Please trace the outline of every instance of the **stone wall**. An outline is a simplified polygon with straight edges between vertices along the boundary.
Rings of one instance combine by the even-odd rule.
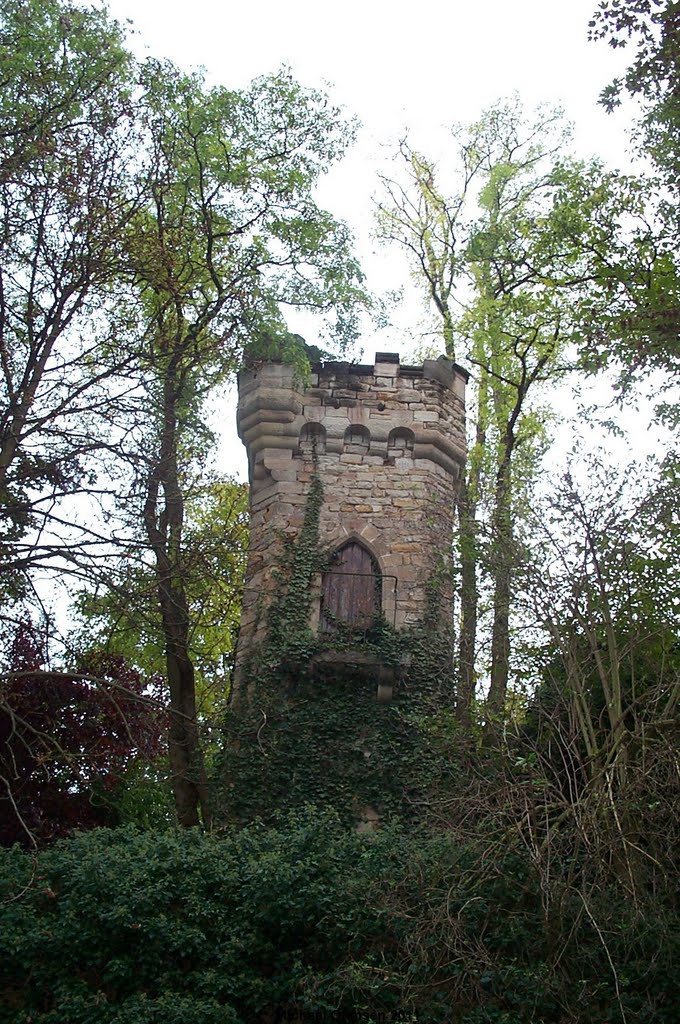
[[[386,622],[400,630],[424,619],[428,586],[435,577],[439,583],[441,616],[451,619],[450,581],[446,569],[452,544],[455,489],[465,455],[464,401],[467,373],[448,359],[427,360],[419,367],[400,366],[398,354],[378,353],[373,366],[330,362],[314,366],[306,389],[296,382],[292,367],[269,362],[243,372],[239,379],[238,429],[249,456],[251,515],[249,559],[237,657],[236,688],[243,668],[262,648],[266,627],[266,612],[277,586],[276,570],[287,538],[294,539],[302,527],[311,481],[316,474],[324,490],[319,525],[320,543],[330,549],[357,538],[376,559],[383,577],[382,609]],[[320,576],[312,606],[312,629],[319,627]]]

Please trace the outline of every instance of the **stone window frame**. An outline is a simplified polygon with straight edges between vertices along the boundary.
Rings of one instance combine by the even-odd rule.
[[[326,429],[322,424],[315,421],[308,421],[302,427],[298,439],[298,445],[296,454],[301,457],[318,455],[326,453],[327,435]]]
[[[369,429],[365,426],[361,424],[350,424],[345,431],[343,440],[345,452],[356,454],[369,454],[371,443],[371,437]]]
[[[387,443],[387,451],[388,457],[399,458],[414,458],[415,435],[412,429],[405,427],[397,427],[390,431]]]

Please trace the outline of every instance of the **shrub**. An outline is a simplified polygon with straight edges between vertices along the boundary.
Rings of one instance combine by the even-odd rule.
[[[678,917],[670,908],[629,906],[617,890],[581,893],[568,887],[547,889],[528,851],[511,841],[491,856],[483,835],[463,841],[453,828],[435,835],[393,826],[367,836],[343,828],[334,814],[308,810],[284,817],[272,828],[256,823],[240,831],[207,836],[196,830],[139,833],[131,830],[97,830],[63,841],[33,857],[17,848],[3,852],[1,874],[0,1023],[20,1024],[263,1024],[288,1021],[373,1021],[478,1024],[540,1022],[555,1024],[670,1024],[680,1018],[680,981],[673,967],[680,953]]]

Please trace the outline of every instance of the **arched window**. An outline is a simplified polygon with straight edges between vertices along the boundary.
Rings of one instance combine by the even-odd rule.
[[[300,433],[299,440],[299,448],[300,454],[305,455],[321,454],[325,452],[326,448],[326,429],[319,423],[311,422],[304,425]]]
[[[407,428],[398,428],[391,431],[388,438],[388,457],[412,457],[413,453],[415,440],[413,432]]]
[[[370,434],[368,429],[361,425],[352,425],[345,430],[344,441],[345,451],[359,454],[363,454],[369,452],[370,442]]]
[[[350,541],[335,552],[330,567],[323,575],[322,586],[320,623],[323,631],[334,632],[340,624],[358,630],[365,630],[371,627],[381,614],[382,578],[378,564],[369,551],[356,541]]]

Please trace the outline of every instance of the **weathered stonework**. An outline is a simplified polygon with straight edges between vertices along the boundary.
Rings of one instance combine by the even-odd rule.
[[[397,354],[378,353],[373,366],[333,362],[314,366],[308,387],[300,386],[290,366],[269,362],[243,372],[239,379],[238,429],[249,457],[251,517],[249,556],[233,693],[237,696],[245,667],[254,663],[265,644],[268,610],[276,594],[277,571],[287,539],[294,540],[302,529],[311,481],[318,478],[324,491],[319,517],[319,543],[330,551],[355,538],[376,560],[382,580],[382,614],[386,623],[400,632],[422,621],[432,580],[439,580],[439,616],[451,623],[450,577],[446,570],[452,542],[455,489],[465,455],[464,397],[467,373],[448,359],[426,360],[422,367],[401,366]],[[311,629],[318,632],[322,581],[319,572],[311,602]]]

